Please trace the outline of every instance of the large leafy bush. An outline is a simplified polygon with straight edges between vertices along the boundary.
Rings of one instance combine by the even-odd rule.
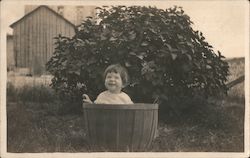
[[[191,97],[196,94],[200,94],[204,96],[216,95],[221,92],[226,93],[227,89],[225,83],[227,79],[228,71],[228,64],[224,60],[220,52],[214,53],[212,46],[207,43],[202,33],[193,29],[190,17],[179,7],[175,7],[164,10],[153,7],[130,6],[130,7],[120,6],[96,8],[100,11],[97,19],[90,17],[81,24],[76,30],[75,36],[72,38],[57,36],[56,48],[53,56],[47,64],[47,68],[50,73],[54,75],[52,82],[52,86],[62,94],[81,100],[81,93],[88,93],[93,100],[104,89],[103,72],[108,65],[115,63],[119,63],[127,68],[130,76],[130,83],[125,89],[135,102],[152,102],[156,99],[163,101],[174,100],[178,100],[183,97]]]

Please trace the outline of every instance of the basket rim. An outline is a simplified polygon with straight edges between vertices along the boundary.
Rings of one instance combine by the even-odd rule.
[[[159,106],[158,104],[142,103],[126,104],[101,104],[87,103],[83,103],[82,106],[85,109],[111,109],[120,110],[118,109],[125,110],[131,110],[135,109],[135,110],[139,109],[144,110],[158,110]]]

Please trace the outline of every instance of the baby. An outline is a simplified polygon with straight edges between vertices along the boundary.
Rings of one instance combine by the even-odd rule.
[[[133,104],[132,100],[130,98],[126,93],[122,92],[123,87],[124,88],[128,81],[128,74],[125,68],[118,64],[114,64],[116,65],[111,65],[107,67],[104,73],[105,82],[105,86],[107,90],[99,94],[94,103],[99,104]],[[83,101],[89,103],[93,103],[90,99],[87,94],[83,94]]]

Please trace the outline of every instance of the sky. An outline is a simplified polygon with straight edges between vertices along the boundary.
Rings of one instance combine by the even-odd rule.
[[[248,53],[247,49],[249,44],[248,40],[249,34],[249,23],[249,13],[248,8],[249,4],[247,0],[203,0],[192,0],[186,1],[182,0],[160,1],[152,1],[154,2],[146,1],[93,1],[63,1],[36,1],[28,0],[30,1],[14,0],[4,0],[1,6],[2,12],[2,18],[4,22],[4,29],[6,32],[11,34],[12,30],[9,26],[10,25],[19,19],[24,16],[24,5],[33,5],[43,4],[54,5],[95,5],[99,6],[104,5],[120,5],[118,4],[127,5],[149,5],[164,9],[171,7],[175,5],[183,7],[184,12],[189,16],[194,23],[193,28],[202,32],[208,43],[214,47],[214,51],[216,52],[219,50],[225,56],[229,58],[234,57],[240,57],[244,56]]]

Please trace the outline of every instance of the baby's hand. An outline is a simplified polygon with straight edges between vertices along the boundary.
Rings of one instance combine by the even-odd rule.
[[[83,98],[83,102],[89,103],[93,103],[90,99],[88,95],[87,94],[83,94],[82,96]]]

